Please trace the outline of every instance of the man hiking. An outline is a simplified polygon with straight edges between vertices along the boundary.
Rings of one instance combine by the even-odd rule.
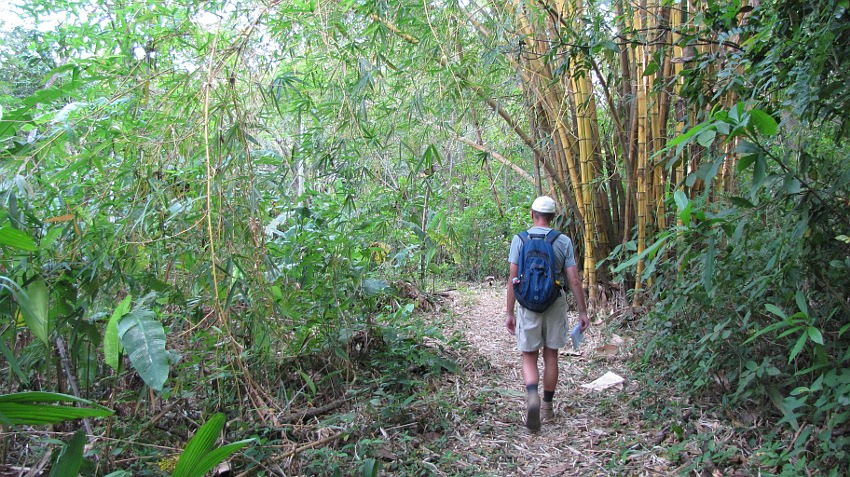
[[[551,221],[555,218],[556,206],[554,200],[547,196],[541,196],[534,200],[531,209],[532,227],[524,233],[517,234],[512,240],[509,257],[510,275],[507,290],[507,304],[505,325],[509,333],[516,335],[518,347],[522,354],[522,374],[527,391],[527,407],[526,426],[534,432],[540,429],[541,417],[546,420],[554,418],[553,399],[558,380],[558,350],[567,345],[568,326],[566,297],[561,285],[565,276],[576,301],[582,333],[589,327],[589,322],[585,301],[571,240],[550,227]],[[541,347],[543,351],[543,392],[542,403],[538,393],[539,375],[538,358]],[[516,315],[514,309],[518,300],[520,304]]]

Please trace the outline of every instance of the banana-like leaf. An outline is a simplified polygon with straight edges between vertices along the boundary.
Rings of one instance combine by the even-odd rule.
[[[44,392],[21,392],[0,396],[0,422],[7,425],[33,425],[54,424],[69,420],[88,417],[104,417],[114,414],[112,410],[88,400],[65,394]],[[77,403],[90,407],[80,407],[57,405],[51,403]]]
[[[86,442],[86,433],[82,430],[78,430],[71,438],[64,447],[60,455],[53,466],[48,477],[77,477],[83,461],[84,446]]]
[[[243,440],[217,448],[213,448],[225,424],[225,416],[221,412],[211,417],[197,432],[187,445],[180,457],[171,477],[202,477],[215,466],[246,445],[253,441],[253,439]]]
[[[21,250],[32,252],[36,250],[35,244],[32,238],[24,232],[9,226],[0,228],[0,245],[4,245]]]
[[[119,365],[120,354],[123,350],[119,337],[118,324],[122,317],[128,313],[131,305],[132,296],[128,295],[116,308],[107,324],[104,336],[103,344],[103,348],[106,364],[110,366],[112,369],[117,370]]]
[[[225,416],[221,412],[213,416],[200,428],[189,442],[180,457],[173,473],[171,477],[193,477],[198,475],[203,476],[205,472],[198,474],[194,471],[202,459],[212,449],[224,426],[225,422]]]
[[[118,323],[118,334],[122,345],[127,352],[132,365],[148,386],[157,391],[161,391],[169,373],[169,358],[166,348],[166,336],[162,324],[158,321],[154,312],[150,309],[137,307],[122,318]]]
[[[254,439],[246,439],[225,445],[215,449],[206,454],[197,465],[192,473],[193,477],[202,477],[216,466],[247,445],[254,441]]]

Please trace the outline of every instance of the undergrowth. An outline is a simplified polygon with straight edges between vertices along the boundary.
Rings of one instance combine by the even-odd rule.
[[[678,241],[661,247],[653,262],[659,274],[652,308],[641,322],[645,344],[640,371],[661,389],[674,389],[677,394],[700,403],[694,406],[731,420],[735,438],[706,440],[683,423],[675,424],[680,441],[701,448],[702,459],[685,464],[692,469],[729,464],[742,469],[756,469],[763,475],[799,475],[805,473],[845,474],[850,468],[850,372],[846,369],[850,360],[850,299],[850,244],[845,240],[848,220],[845,204],[850,176],[840,164],[844,148],[814,144],[800,155],[820,155],[819,176],[809,177],[806,191],[793,181],[807,172],[801,164],[796,176],[779,174],[754,178],[749,194],[729,197],[726,208],[701,205],[698,201],[676,198],[679,211]],[[752,153],[767,157],[780,152],[748,144]]]

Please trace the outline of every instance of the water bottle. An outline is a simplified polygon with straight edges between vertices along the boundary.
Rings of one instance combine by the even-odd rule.
[[[581,329],[581,322],[579,322],[571,331],[570,335],[573,345],[575,351],[578,351],[580,345],[584,337],[584,335]]]

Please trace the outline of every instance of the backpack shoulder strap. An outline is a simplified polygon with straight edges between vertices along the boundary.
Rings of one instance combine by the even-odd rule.
[[[548,232],[546,236],[546,240],[551,244],[555,244],[554,243],[561,234],[560,232],[554,229],[553,229]]]
[[[520,239],[522,243],[523,244],[527,243],[529,239],[529,236],[528,232],[524,230],[524,231],[519,232],[517,235]]]

